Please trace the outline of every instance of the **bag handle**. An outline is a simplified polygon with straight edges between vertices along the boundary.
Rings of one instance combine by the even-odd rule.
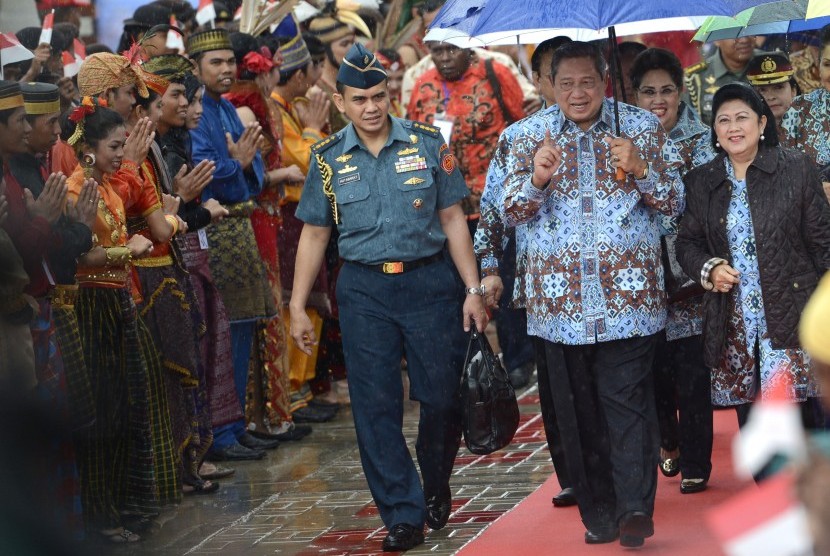
[[[501,85],[495,73],[492,59],[488,58],[484,60],[484,62],[486,77],[493,91],[494,95],[502,113],[502,115],[507,125],[517,122],[519,118],[515,118],[513,114],[508,109],[502,97],[502,92]]]

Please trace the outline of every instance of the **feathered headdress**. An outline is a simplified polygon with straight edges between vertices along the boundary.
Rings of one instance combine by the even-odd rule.
[[[312,19],[308,25],[309,32],[325,43],[329,44],[356,31],[371,39],[372,34],[365,22],[355,10],[363,8],[363,4],[354,0],[340,0],[328,3],[322,10],[322,14]]]
[[[243,0],[238,13],[240,14],[239,23],[239,31],[256,37],[269,30],[288,15],[298,3],[300,0],[283,0],[279,2],[264,0]]]

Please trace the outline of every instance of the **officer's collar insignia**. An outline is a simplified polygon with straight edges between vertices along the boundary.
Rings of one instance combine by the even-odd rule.
[[[418,143],[418,139],[417,135],[413,134],[412,133],[409,137],[412,144],[416,144]]]
[[[400,156],[403,156],[418,153],[419,149],[416,147],[411,147],[399,151],[396,153]]]
[[[421,178],[417,177],[412,177],[404,182],[405,185],[417,185],[424,182],[425,180]]]
[[[705,78],[707,84],[713,85],[716,81],[716,77],[712,75],[710,75]]]
[[[338,162],[342,163],[346,163],[351,159],[353,155],[349,154],[344,154],[334,159]]]
[[[343,168],[339,170],[338,171],[339,174],[342,174],[355,171],[358,169],[357,167],[348,165]]]

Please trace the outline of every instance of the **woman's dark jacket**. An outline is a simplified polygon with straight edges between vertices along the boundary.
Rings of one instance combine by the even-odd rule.
[[[746,173],[748,201],[754,227],[762,292],[768,332],[774,349],[799,347],[797,325],[802,311],[820,278],[830,267],[830,208],[814,163],[800,153],[778,147],[762,147]],[[699,281],[704,264],[714,257],[724,258],[732,264],[726,226],[732,184],[727,176],[723,152],[713,160],[688,172],[684,178],[686,189],[686,209],[681,220],[677,244],[678,261],[688,275]],[[707,366],[716,367],[725,348],[729,306],[728,295],[736,295],[736,289],[730,294],[707,292],[704,296],[704,358]]]

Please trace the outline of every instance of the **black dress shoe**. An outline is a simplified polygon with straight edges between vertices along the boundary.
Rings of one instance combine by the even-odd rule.
[[[600,528],[590,529],[585,532],[584,538],[586,544],[601,544],[610,543],[616,540],[619,533],[617,529],[612,527]]]
[[[265,455],[265,452],[261,450],[253,450],[245,447],[238,443],[234,444],[221,450],[211,449],[206,458],[211,461],[233,461],[256,460],[262,459]]]
[[[687,479],[681,479],[680,492],[683,494],[689,494],[701,492],[707,489],[708,483],[707,479],[695,478],[691,478]]]
[[[428,497],[426,500],[427,511],[426,520],[427,525],[433,530],[440,530],[446,525],[451,511],[451,495],[448,491],[447,494]]]
[[[392,552],[406,551],[424,543],[424,535],[422,530],[410,524],[402,523],[393,526],[383,541],[382,547],[383,551]]]
[[[277,448],[280,444],[279,440],[265,440],[256,438],[246,431],[242,436],[238,438],[238,442],[243,446],[249,449],[256,450],[268,450]]]
[[[568,487],[563,489],[556,495],[552,499],[552,504],[556,507],[565,507],[572,506],[577,504],[573,488]]]
[[[508,374],[511,385],[516,389],[522,388],[528,385],[534,369],[535,363],[532,361],[511,370]]]
[[[336,417],[336,410],[326,409],[316,406],[310,405],[296,410],[291,414],[295,423],[321,423],[330,421]]]
[[[653,536],[654,532],[654,527],[652,518],[647,513],[640,511],[631,511],[623,515],[620,519],[619,525],[620,543],[621,546],[632,548],[642,546],[645,538]]]
[[[307,425],[300,425],[292,423],[291,427],[284,432],[273,435],[275,438],[281,441],[297,441],[302,439],[309,435],[312,431],[311,427]]]
[[[667,477],[674,477],[680,473],[679,462],[678,458],[667,458],[660,461],[659,468],[662,474]]]

